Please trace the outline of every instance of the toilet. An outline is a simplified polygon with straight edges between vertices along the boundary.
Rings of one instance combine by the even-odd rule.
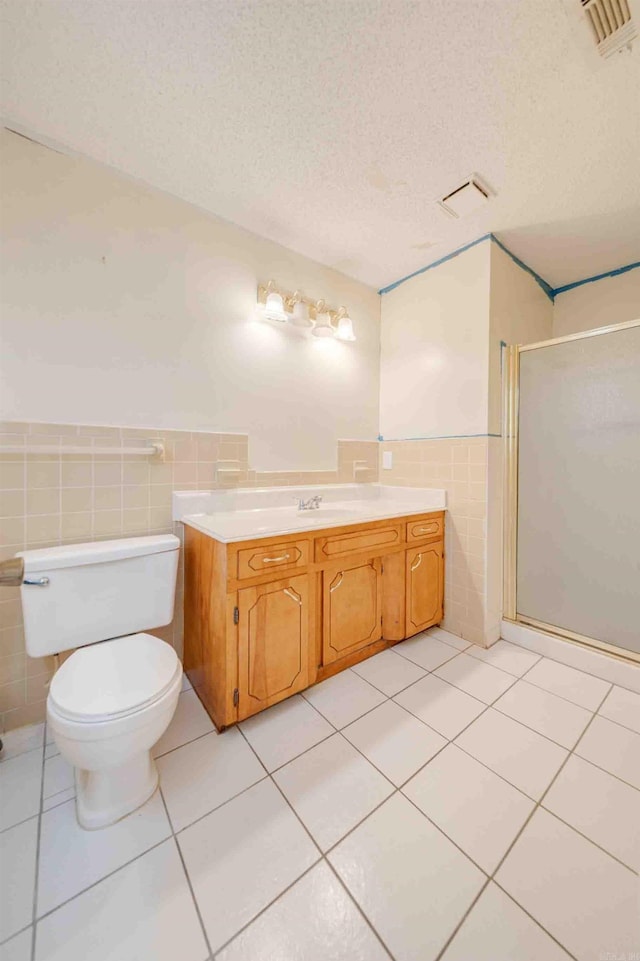
[[[33,658],[74,650],[52,677],[47,702],[47,723],[62,756],[75,768],[77,818],[82,828],[95,829],[112,824],[145,803],[158,786],[158,772],[150,750],[165,731],[175,711],[182,683],[182,666],[172,646],[144,631],[168,624],[172,621],[180,540],[169,534],[63,546],[23,552],[24,576],[21,592],[27,653]]]

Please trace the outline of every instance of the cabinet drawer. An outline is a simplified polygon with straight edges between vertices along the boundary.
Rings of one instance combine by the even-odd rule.
[[[384,549],[402,543],[401,525],[400,524],[348,533],[316,538],[316,561],[320,562],[328,558],[340,558],[347,555],[359,553],[373,549]]]
[[[309,561],[309,541],[304,540],[290,543],[273,544],[267,547],[257,547],[238,550],[237,577],[242,580],[275,570],[305,567]]]
[[[408,522],[406,526],[406,538],[408,543],[410,543],[433,537],[438,537],[442,538],[444,529],[444,518],[441,516],[435,516]]]

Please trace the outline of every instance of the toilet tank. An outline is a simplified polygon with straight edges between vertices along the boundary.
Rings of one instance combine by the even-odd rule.
[[[23,552],[17,555],[25,560],[25,580],[47,580],[41,585],[22,584],[21,593],[27,654],[32,657],[39,657],[162,626],[172,622],[180,541],[173,535],[159,535],[62,546]]]

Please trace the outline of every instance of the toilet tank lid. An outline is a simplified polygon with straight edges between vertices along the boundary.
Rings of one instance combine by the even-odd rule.
[[[173,534],[125,538],[95,542],[67,545],[22,552],[15,555],[24,559],[25,573],[104,563],[121,559],[177,550],[180,545],[179,539]]]

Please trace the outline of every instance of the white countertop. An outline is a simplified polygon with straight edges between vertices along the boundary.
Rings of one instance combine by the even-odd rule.
[[[174,519],[198,530],[224,543],[359,524],[384,519],[444,510],[446,506],[446,493],[442,490],[352,484],[348,485],[328,485],[316,488],[306,487],[291,487],[256,490],[246,489],[231,491],[193,492],[175,492],[174,497]],[[307,499],[317,493],[323,497],[320,509],[299,511],[294,502],[300,498]]]

